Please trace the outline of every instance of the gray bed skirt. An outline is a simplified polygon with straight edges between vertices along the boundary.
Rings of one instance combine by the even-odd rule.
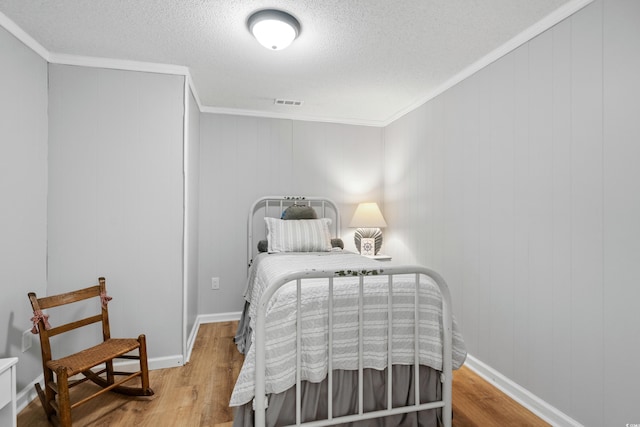
[[[358,371],[334,371],[333,380],[334,384],[333,405],[334,416],[347,415],[357,413],[358,403]],[[340,425],[344,426],[363,427],[375,426],[384,427],[431,427],[439,425],[441,409],[436,409],[418,412],[391,416],[380,419],[355,422]],[[327,419],[327,379],[320,383],[302,382],[302,421]],[[266,414],[267,426],[271,427],[295,424],[295,398],[296,392],[295,386],[287,391],[269,396]],[[379,409],[386,409],[387,399],[386,394],[386,370],[364,369],[364,391],[364,412]],[[393,365],[393,406],[398,407],[414,404],[413,366]],[[420,393],[422,403],[439,400],[441,396],[440,372],[421,365],[420,370]],[[254,421],[252,402],[236,408],[233,427],[253,427]]]
[[[333,417],[358,413],[358,371],[335,370],[333,376],[334,387],[333,398]],[[421,412],[391,416],[381,419],[361,421],[341,425],[351,427],[434,427],[439,425],[441,417],[441,409],[434,409]],[[295,400],[296,390],[295,386],[285,392],[269,395],[266,415],[267,427],[273,427],[295,424]],[[302,382],[302,421],[327,419],[327,379],[319,383]],[[364,412],[387,408],[386,370],[365,369],[363,372]],[[413,386],[414,366],[393,365],[393,407],[399,407],[413,404],[415,394]],[[420,366],[420,394],[422,403],[439,400],[441,396],[440,372],[429,367]],[[240,352],[246,355],[251,345],[251,331],[248,313],[248,303],[246,303],[240,320],[235,338],[235,342]],[[233,427],[254,427],[254,415],[251,402],[235,409]]]
[[[236,345],[239,352],[244,355],[248,353],[251,343],[251,334],[252,330],[250,326],[249,303],[245,301],[245,303],[241,317],[239,321],[235,337],[234,338],[234,342]]]

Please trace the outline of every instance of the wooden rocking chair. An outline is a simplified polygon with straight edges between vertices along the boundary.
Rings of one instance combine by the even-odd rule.
[[[47,417],[53,424],[67,427],[71,426],[71,410],[108,391],[134,396],[150,396],[154,394],[149,384],[145,334],[137,338],[121,339],[111,339],[107,303],[111,298],[107,296],[105,278],[100,277],[97,285],[84,289],[47,297],[39,298],[32,292],[28,294],[34,313],[32,320],[34,325],[33,333],[38,333],[40,338],[43,369],[44,373],[44,391],[37,382],[35,387]],[[97,345],[73,354],[53,360],[49,338],[97,322],[102,322],[103,342]],[[47,316],[41,310],[66,305],[94,297],[100,300],[101,310],[99,314],[51,328]],[[102,388],[98,392],[71,404],[69,389],[89,379]],[[113,366],[114,358],[133,359],[139,360],[139,370],[135,372],[115,372]],[[141,387],[123,386],[124,383],[137,377],[141,378]],[[83,374],[82,379],[70,380],[76,374]],[[137,349],[138,355],[126,354]],[[116,376],[125,377],[116,381]]]

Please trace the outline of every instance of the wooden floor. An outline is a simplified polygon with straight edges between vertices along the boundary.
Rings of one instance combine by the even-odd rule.
[[[196,340],[190,362],[182,367],[150,371],[150,383],[156,394],[149,398],[129,398],[111,393],[101,396],[74,410],[72,414],[74,427],[86,426],[191,427],[231,427],[233,415],[228,405],[230,394],[242,363],[242,357],[237,351],[233,343],[237,322],[222,322],[201,325]],[[455,372],[453,390],[454,427],[491,426],[544,426],[548,425],[469,370],[465,367]],[[49,425],[37,398],[18,415],[18,427],[36,427]],[[85,383],[74,389],[76,395],[96,386]]]

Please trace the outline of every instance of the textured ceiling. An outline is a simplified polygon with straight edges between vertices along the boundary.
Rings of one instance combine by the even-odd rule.
[[[384,123],[417,103],[438,86],[570,1],[564,0],[254,0],[0,0],[0,11],[51,53],[179,65],[188,67],[202,105],[213,110],[304,117],[316,120],[377,124]],[[246,20],[252,12],[264,8],[277,8],[288,11],[302,23],[301,35],[289,48],[282,51],[269,51],[257,43],[247,31]],[[301,107],[273,105],[274,97],[305,101]]]

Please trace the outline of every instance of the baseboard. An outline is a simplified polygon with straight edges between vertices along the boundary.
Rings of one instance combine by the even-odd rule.
[[[196,320],[194,324],[187,340],[185,360],[185,364],[189,362],[195,342],[199,328],[200,324],[199,318],[196,318]]]
[[[242,312],[231,312],[214,314],[200,315],[198,316],[197,320],[199,324],[208,323],[212,323],[228,321],[236,321],[240,320]]]
[[[17,392],[16,397],[16,403],[17,413],[19,413],[32,401],[38,397],[34,385],[37,383],[43,384],[44,379],[43,374],[41,374],[31,382],[25,387],[21,390]]]
[[[499,389],[510,397],[545,421],[553,426],[560,427],[584,427],[580,423],[570,417],[503,375],[491,367],[472,356],[468,355],[464,365]]]
[[[184,362],[182,355],[174,355],[172,356],[168,356],[148,359],[148,367],[150,371],[154,370],[178,367],[183,366]],[[133,372],[138,370],[139,365],[137,360],[128,360],[130,361],[115,362],[114,367],[122,371],[129,371]]]

